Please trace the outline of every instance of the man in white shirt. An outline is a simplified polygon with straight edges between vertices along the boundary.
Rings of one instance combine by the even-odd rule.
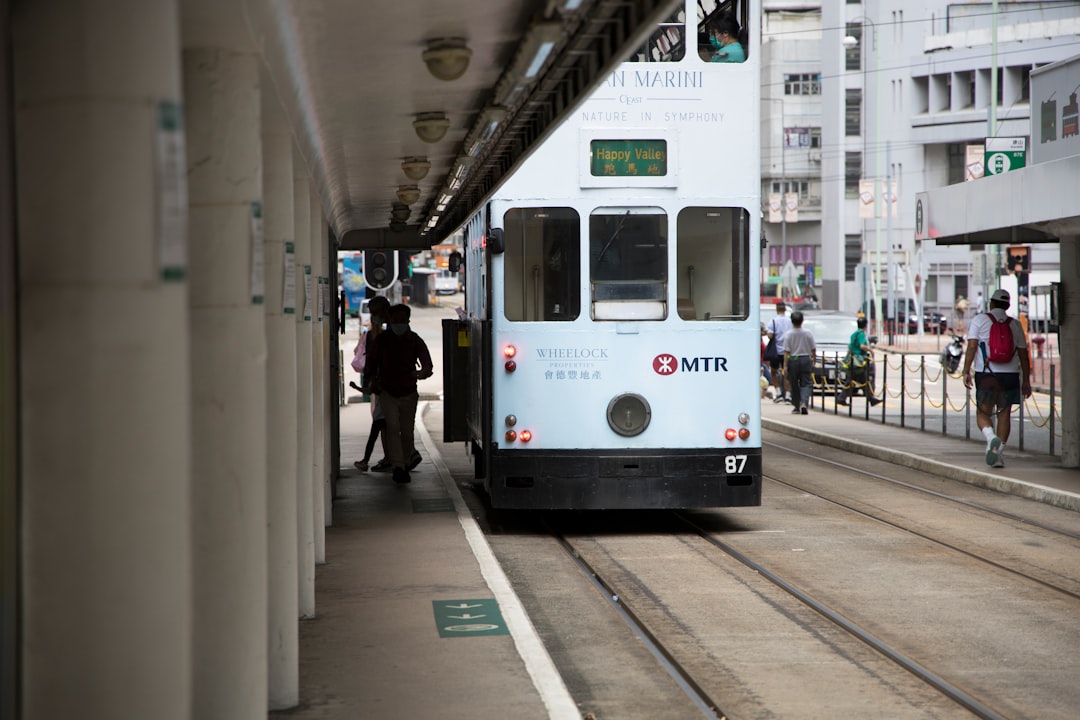
[[[963,373],[964,386],[976,389],[977,423],[987,440],[985,461],[992,467],[1004,467],[1003,454],[1011,429],[1011,407],[1031,395],[1030,374],[1030,359],[1024,334],[1019,322],[1007,316],[1006,311],[1010,305],[1010,295],[1006,290],[998,288],[991,296],[989,312],[974,316],[969,323],[966,337],[967,343]],[[1000,362],[990,360],[990,337],[995,321],[999,323],[1007,321],[1013,337],[1014,351],[1009,360]]]
[[[776,304],[776,316],[771,319],[767,329],[767,333],[770,340],[775,339],[775,347],[778,358],[770,361],[773,383],[775,390],[774,402],[791,401],[790,389],[785,394],[785,386],[789,383],[781,370],[783,365],[784,351],[784,334],[792,328],[791,320],[786,314],[786,304],[782,301]]]

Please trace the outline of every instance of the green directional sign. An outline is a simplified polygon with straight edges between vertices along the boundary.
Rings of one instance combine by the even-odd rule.
[[[471,637],[509,634],[497,603],[494,599],[433,600],[434,616],[440,637]]]
[[[984,161],[985,175],[996,175],[1026,167],[1026,137],[994,137],[985,139],[984,154]]]

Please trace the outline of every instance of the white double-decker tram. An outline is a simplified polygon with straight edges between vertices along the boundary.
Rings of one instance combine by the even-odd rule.
[[[757,286],[760,236],[758,8],[757,1],[721,4],[707,15],[692,1],[663,24],[632,61],[622,64],[575,114],[551,135],[465,227],[466,319],[445,325],[448,378],[446,439],[470,441],[477,470],[494,506],[512,508],[679,508],[759,505],[761,500],[760,357]],[[710,29],[723,14],[739,19],[741,44],[717,58],[725,40],[709,43]]]

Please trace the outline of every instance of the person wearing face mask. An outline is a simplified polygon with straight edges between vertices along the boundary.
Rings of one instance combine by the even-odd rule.
[[[415,448],[414,425],[418,399],[417,381],[433,376],[433,365],[430,353],[423,339],[409,328],[411,309],[406,304],[391,306],[388,313],[388,328],[373,342],[372,355],[367,358],[366,369],[371,373],[373,389],[377,392],[386,423],[384,434],[387,440],[389,460],[393,468],[393,480],[397,483],[407,483],[411,481],[410,471],[420,463],[421,457]]]
[[[378,395],[371,394],[370,408],[372,419],[363,459],[353,463],[359,471],[389,472],[393,469],[389,459],[389,453],[385,427],[385,419]],[[360,372],[362,389],[366,393],[370,394],[369,384],[371,376],[367,369],[366,359],[372,354],[375,341],[383,331],[383,326],[388,315],[390,304],[385,296],[375,296],[369,302],[370,326],[367,332],[362,333],[354,352],[354,357],[359,359],[360,367],[355,361],[352,366]],[[384,457],[373,466],[368,465],[376,442],[380,438]]]

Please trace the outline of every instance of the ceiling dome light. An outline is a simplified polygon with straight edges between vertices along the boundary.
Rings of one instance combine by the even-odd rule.
[[[417,202],[420,196],[420,189],[414,185],[404,185],[398,187],[396,195],[399,201],[405,205],[409,206]]]
[[[393,203],[390,215],[392,220],[402,222],[406,221],[409,217],[411,213],[410,207],[402,203]]]
[[[441,38],[430,41],[427,49],[422,55],[423,60],[427,66],[429,71],[435,78],[445,81],[451,81],[460,78],[468,68],[472,52],[466,45],[466,41],[461,38]]]
[[[439,112],[432,113],[422,113],[417,115],[413,123],[414,130],[419,138],[426,143],[435,143],[440,141],[445,135],[449,127],[450,122],[445,113]]]
[[[431,164],[425,157],[406,157],[401,164],[401,168],[408,179],[416,182],[421,180],[428,174]]]

